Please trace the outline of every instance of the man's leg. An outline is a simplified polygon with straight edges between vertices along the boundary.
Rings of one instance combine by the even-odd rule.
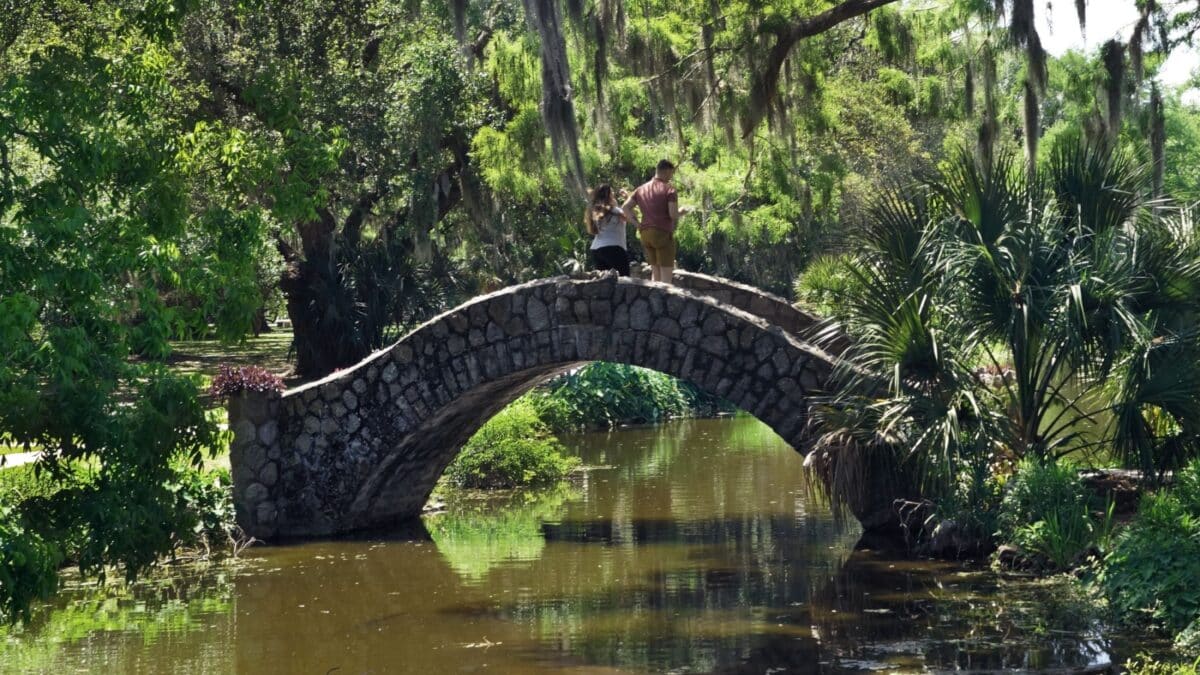
[[[661,281],[661,267],[654,265],[650,265],[651,273],[651,281]]]
[[[648,229],[639,229],[639,235],[645,254],[646,261],[651,271],[651,281],[660,281],[659,258],[658,260],[659,252],[655,245],[654,232]]]
[[[667,284],[671,284],[673,280],[673,270],[675,265],[676,251],[676,245],[673,232],[666,235],[663,245],[658,249],[659,277],[659,281]]]

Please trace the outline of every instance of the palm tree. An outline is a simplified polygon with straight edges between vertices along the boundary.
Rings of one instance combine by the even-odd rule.
[[[855,338],[838,373],[841,391],[818,410],[823,449],[848,477],[850,461],[890,467],[902,476],[909,494],[936,498],[952,494],[966,467],[1029,456],[1052,461],[1071,453],[1105,448],[1127,464],[1157,475],[1200,453],[1200,244],[1187,211],[1152,199],[1151,173],[1127,153],[1078,141],[1064,141],[1031,177],[1011,155],[999,154],[987,162],[964,150],[951,159],[940,175],[915,188],[889,194],[874,208],[872,223],[858,239],[859,254],[851,271],[858,282],[843,306],[838,327]],[[839,489],[834,481],[834,496],[851,503],[863,496]],[[984,370],[1000,377],[980,377]]]

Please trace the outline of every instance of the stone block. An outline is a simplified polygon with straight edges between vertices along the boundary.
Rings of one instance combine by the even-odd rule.
[[[257,435],[259,442],[266,446],[270,446],[274,443],[278,436],[278,423],[274,420],[269,420],[259,426]]]
[[[649,330],[652,324],[652,314],[650,304],[645,298],[639,298],[630,305],[629,314],[629,326],[633,329],[641,331]]]
[[[399,365],[409,364],[413,359],[414,354],[412,348],[404,343],[400,343],[393,347],[391,353],[392,360]]]
[[[535,297],[530,297],[527,302],[526,316],[531,330],[536,331],[544,330],[550,327],[550,318],[547,306],[542,301]]]
[[[259,481],[265,486],[269,488],[275,485],[278,479],[278,464],[272,460],[263,465],[258,474]]]
[[[500,325],[504,325],[510,317],[510,301],[508,297],[504,296],[500,296],[488,301],[487,312],[492,321]]]
[[[488,323],[486,329],[486,337],[488,343],[495,343],[505,339],[506,336],[501,326],[495,323]]]
[[[664,316],[655,320],[652,329],[653,332],[664,337],[672,340],[680,338],[682,331],[677,321],[668,317]]]
[[[505,333],[510,337],[522,336],[529,333],[527,322],[522,316],[512,316],[504,326]]]
[[[398,376],[399,371],[395,363],[393,362],[385,366],[381,374],[381,377],[384,382],[389,384],[395,382]]]
[[[488,321],[486,309],[481,302],[477,302],[467,307],[467,312],[471,325],[478,328],[483,328]]]
[[[696,325],[699,319],[700,311],[698,303],[693,301],[686,301],[679,316],[679,322],[682,328],[687,328]]]
[[[707,336],[700,343],[700,348],[706,352],[715,356],[724,357],[728,356],[730,352],[728,343],[724,337],[720,336]]]
[[[772,355],[771,360],[774,365],[777,372],[782,373],[788,373],[790,365],[790,360],[787,353],[789,349],[780,348]]]
[[[589,306],[589,312],[592,324],[599,326],[610,327],[612,323],[612,305],[606,300],[601,299],[599,300],[592,300]]]
[[[342,396],[342,401],[347,410],[356,410],[358,406],[358,398],[354,391],[345,391]],[[356,383],[362,381],[357,379]],[[365,384],[362,390],[365,391]],[[357,392],[357,387],[354,388]]]
[[[573,302],[573,309],[575,320],[579,323],[586,324],[591,322],[590,310],[589,303],[585,300],[580,299]]]
[[[678,320],[682,313],[685,302],[684,298],[678,295],[672,294],[666,298],[666,313],[670,318]]]
[[[248,504],[255,505],[261,502],[267,498],[269,494],[268,488],[255,480],[248,486],[243,494],[243,500]]]
[[[339,431],[339,421],[331,417],[327,417],[321,421],[320,428],[322,435],[327,437]]]
[[[244,446],[255,442],[257,437],[257,429],[253,421],[249,419],[241,419],[234,424],[232,430],[234,435],[232,443],[236,446]]]
[[[727,328],[724,316],[718,312],[712,312],[703,320],[702,328],[705,335],[710,336],[721,336],[726,332]]]
[[[266,447],[259,443],[251,443],[245,447],[241,455],[241,462],[251,474],[256,473],[267,460],[267,451]]]
[[[630,327],[630,313],[628,304],[617,304],[613,310],[612,327],[618,330],[626,329]]]
[[[617,277],[611,274],[605,276],[600,279],[588,283],[581,288],[581,294],[584,298],[591,299],[604,299],[611,298],[614,292],[617,281]]]
[[[277,521],[278,512],[275,505],[270,502],[261,502],[255,510],[256,523],[259,527],[273,527]]]
[[[760,362],[768,360],[771,357],[778,345],[773,337],[764,333],[754,342],[754,352],[756,359]]]
[[[452,332],[460,335],[465,334],[470,327],[470,322],[468,317],[464,316],[462,312],[454,312],[445,318],[446,323]]]
[[[666,314],[666,308],[664,294],[660,292],[654,292],[649,295],[649,302],[652,316],[658,317]]]

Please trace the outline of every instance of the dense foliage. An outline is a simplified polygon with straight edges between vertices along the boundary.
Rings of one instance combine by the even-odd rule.
[[[605,362],[595,362],[555,379],[544,388],[534,391],[529,395],[540,416],[554,432],[613,427],[618,424],[662,422],[670,418],[734,411],[730,404],[705,393],[690,383],[639,367]]]
[[[446,472],[452,482],[460,487],[475,488],[509,488],[552,484],[564,478],[568,472],[578,464],[578,458],[564,456],[564,449],[538,415],[537,409],[526,399],[519,399],[499,413],[481,427],[460,452]]]
[[[1149,625],[1175,634],[1200,629],[1200,590],[1195,582],[1200,576],[1200,462],[1196,462],[1177,474],[1174,488],[1144,497],[1134,522],[1119,534],[1104,561],[1098,581],[1118,619],[1137,625]]]
[[[212,323],[221,335],[235,336],[249,329],[258,300],[252,256],[259,246],[262,223],[255,210],[214,199],[206,187],[225,184],[242,155],[231,131],[198,124],[198,104],[175,85],[184,68],[173,47],[177,23],[164,13],[171,5],[144,3],[124,13],[115,4],[66,3],[32,7],[0,59],[0,354],[0,438],[4,443],[43,450],[37,471],[60,488],[7,510],[1,527],[0,603],[6,618],[18,617],[32,598],[50,591],[59,561],[72,559],[85,574],[103,577],[114,564],[131,579],[190,534],[193,523],[177,486],[182,470],[199,465],[205,450],[220,446],[220,431],[199,403],[198,381],[164,368],[170,335]],[[170,302],[180,292],[203,299],[193,306]],[[74,480],[75,464],[90,468],[87,481]]]
[[[843,305],[843,324],[854,339],[839,377],[844,390],[820,411],[826,452],[832,465],[874,462],[910,482],[911,489],[930,498],[952,493],[963,472],[981,463],[1002,464],[1027,457],[1045,461],[1102,447],[1151,475],[1177,467],[1196,455],[1200,406],[1200,338],[1194,326],[1200,302],[1200,244],[1188,212],[1152,200],[1147,170],[1122,151],[1065,138],[1032,178],[1005,153],[992,160],[963,151],[925,187],[883,197],[857,241],[860,252],[850,268],[857,280]],[[836,481],[850,500],[856,487],[851,476]]]
[[[53,586],[53,569],[64,559],[101,578],[115,564],[130,578],[186,540],[215,493],[186,479],[225,439],[201,405],[198,381],[165,368],[172,337],[237,339],[264,326],[265,306],[281,305],[292,319],[297,375],[309,379],[349,364],[460,297],[585,265],[586,245],[578,220],[583,187],[603,181],[630,188],[664,155],[678,161],[682,200],[698,209],[679,228],[680,264],[786,293],[809,261],[857,242],[855,264],[821,263],[798,283],[802,298],[842,317],[860,340],[852,357],[888,391],[879,398],[848,381],[848,397],[829,405],[827,446],[849,459],[879,462],[960,513],[996,487],[986,479],[993,462],[1111,447],[1127,464],[1157,473],[1180,465],[1197,451],[1196,237],[1185,214],[1152,202],[1151,197],[1195,198],[1200,114],[1153,80],[1162,55],[1196,29],[1198,14],[1143,1],[1130,43],[1109,42],[1099,53],[1049,58],[1040,48],[1031,0],[945,0],[916,8],[891,0],[815,0],[751,2],[432,0],[28,0],[0,8],[0,444],[45,450],[36,470],[50,488],[6,510],[0,526],[0,609],[9,619]],[[688,407],[716,405],[685,386],[598,365],[563,384],[540,410],[557,428],[662,419]],[[909,194],[871,210],[877,192],[941,169],[930,194]],[[991,368],[1002,385],[984,384],[978,369]],[[945,152],[969,144],[975,156]]]
[[[1017,545],[1025,554],[1039,556],[1057,570],[1067,570],[1085,561],[1086,556],[1098,553],[1107,546],[1113,523],[1112,503],[1102,509],[1096,495],[1089,492],[1082,483],[1077,469],[1066,462],[1047,462],[1028,458],[1020,464],[1008,483],[1000,510],[1000,539]]]

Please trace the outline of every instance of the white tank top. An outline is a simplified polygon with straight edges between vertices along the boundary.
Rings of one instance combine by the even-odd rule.
[[[596,222],[598,232],[590,248],[593,250],[610,246],[618,246],[626,249],[626,224],[622,218],[623,212],[619,207],[613,207],[610,213]]]

